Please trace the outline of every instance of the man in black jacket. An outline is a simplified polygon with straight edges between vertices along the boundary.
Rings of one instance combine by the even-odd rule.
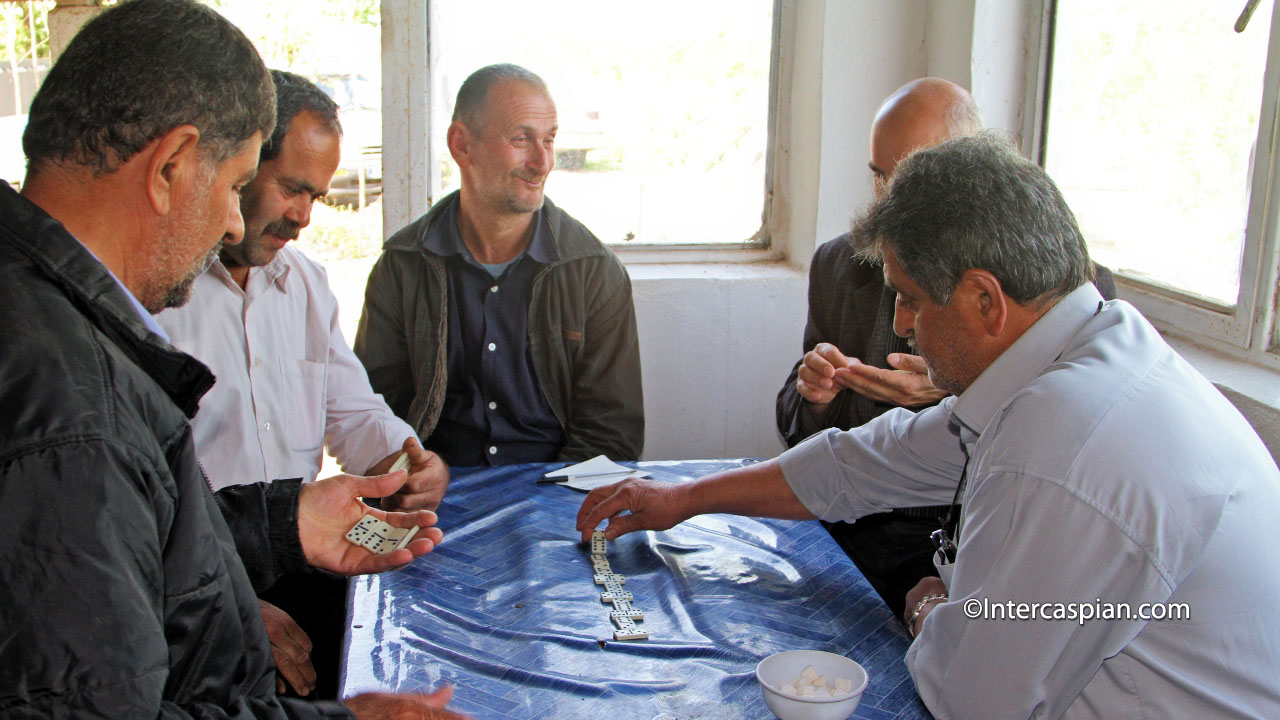
[[[244,486],[213,496],[196,461],[188,419],[214,379],[202,365],[168,345],[149,314],[185,302],[192,281],[222,241],[236,243],[243,231],[237,193],[254,175],[261,141],[273,128],[275,108],[271,79],[246,37],[214,12],[189,0],[135,0],[107,11],[85,26],[50,72],[32,105],[23,145],[30,163],[22,195],[0,186],[0,375],[0,662],[0,715],[30,717],[390,717],[399,711],[423,717],[455,717],[441,709],[450,691],[428,696],[367,695],[325,705],[276,698],[271,655],[254,595],[280,572],[315,567],[347,575],[388,569],[426,553],[441,539],[433,514],[372,512],[358,497],[386,495],[404,482],[403,474]],[[343,534],[368,511],[400,527],[424,528],[408,548],[377,557],[346,541]]]

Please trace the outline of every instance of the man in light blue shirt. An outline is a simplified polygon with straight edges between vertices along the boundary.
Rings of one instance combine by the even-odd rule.
[[[889,190],[854,227],[854,244],[864,256],[883,261],[887,284],[897,293],[895,331],[917,343],[933,384],[956,395],[918,414],[896,409],[856,430],[822,432],[775,460],[678,486],[629,482],[590,493],[577,519],[584,536],[609,517],[608,538],[639,529],[664,529],[697,513],[716,512],[847,521],[904,505],[963,505],[941,524],[939,563],[943,578],[926,578],[906,596],[907,620],[916,638],[905,659],[924,703],[938,718],[1280,717],[1280,609],[1280,572],[1266,562],[1280,505],[1280,472],[1255,433],[1229,402],[1171,349],[1137,311],[1122,301],[1104,302],[1089,282],[1089,256],[1073,217],[1049,178],[1000,139],[980,136],[956,140],[913,155],[899,167]]]

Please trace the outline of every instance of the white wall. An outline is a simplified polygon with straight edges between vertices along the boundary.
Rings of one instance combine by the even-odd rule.
[[[777,262],[746,264],[628,264],[634,286],[641,344],[647,425],[644,458],[772,457],[783,448],[774,419],[774,399],[794,362],[799,358],[806,311],[807,266],[816,244],[846,232],[854,214],[870,200],[868,129],[882,98],[908,80],[926,74],[926,3],[922,0],[887,3],[879,0],[796,0],[784,3],[783,49],[778,147],[775,151],[773,239],[783,256]]]
[[[683,459],[717,457],[765,457],[775,455],[783,446],[774,427],[773,399],[799,354],[804,314],[805,275],[778,263],[746,266],[720,265],[643,265],[629,267],[635,292],[644,380],[646,426],[645,459]]]

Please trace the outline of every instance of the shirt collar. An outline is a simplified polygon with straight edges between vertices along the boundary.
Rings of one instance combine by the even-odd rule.
[[[260,267],[250,268],[249,277],[245,290],[248,295],[258,276],[265,276],[265,280],[256,282],[265,282],[266,287],[275,287],[281,292],[287,292],[287,279],[291,265],[283,257],[285,250],[281,249],[268,264]],[[238,290],[239,286],[220,259],[216,259],[206,271],[219,279],[225,284]]]
[[[88,246],[76,238],[82,247],[101,264],[103,268],[123,292],[130,302],[147,328],[167,343],[171,342],[168,335],[151,314],[128,288],[93,252]]]
[[[427,233],[424,243],[425,248],[433,254],[444,257],[460,254],[472,260],[471,253],[467,251],[458,227],[457,212],[460,203],[453,203],[447,208],[442,221],[447,232]],[[534,215],[533,221],[534,227],[533,237],[524,251],[525,255],[542,264],[551,264],[558,260],[559,256],[550,237],[545,221],[544,210],[540,208]]]
[[[1103,300],[1092,283],[1085,283],[1060,300],[992,363],[955,401],[951,408],[951,415],[974,434],[980,434],[1016,393],[1061,356],[1070,341],[1097,312]]]

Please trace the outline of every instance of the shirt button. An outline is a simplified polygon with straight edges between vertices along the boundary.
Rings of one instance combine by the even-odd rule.
[[[496,410],[497,405],[496,402],[489,402],[487,407],[491,410]]]
[[[267,431],[271,430],[271,424],[268,420],[263,423],[263,429]]]
[[[496,446],[490,446],[488,450],[489,454],[493,455],[497,453],[497,449]]]
[[[495,351],[496,349],[496,344],[492,342],[488,344],[487,348],[491,351]]]
[[[500,288],[496,285],[490,288],[490,292],[493,293],[497,293],[499,289]]]

